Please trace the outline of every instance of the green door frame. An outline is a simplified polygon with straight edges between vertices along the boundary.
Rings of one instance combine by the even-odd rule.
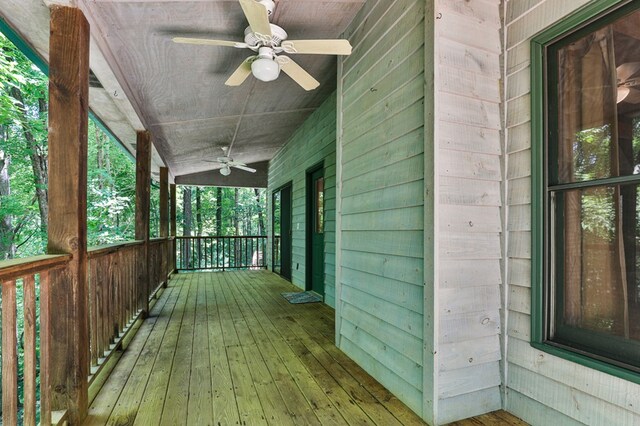
[[[280,193],[280,239],[280,268],[279,275],[290,281],[292,276],[292,204],[293,186],[291,181],[275,189],[272,193],[272,241],[275,242],[273,226],[274,218],[274,208],[273,201],[275,194]],[[275,244],[272,244],[272,262],[273,260],[273,248]]]
[[[313,290],[314,262],[315,261],[313,248],[314,244],[315,216],[315,188],[313,176],[320,172],[324,178],[324,163],[320,162],[306,170],[306,208],[305,251],[305,262],[306,266],[305,271],[305,290]],[[324,241],[321,252],[316,255],[323,260],[316,266],[321,268],[323,278],[321,285],[322,291],[318,293],[324,296]]]

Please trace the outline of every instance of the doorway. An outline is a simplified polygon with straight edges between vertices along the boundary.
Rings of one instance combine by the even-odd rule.
[[[324,170],[322,164],[307,173],[306,239],[307,243],[307,249],[306,288],[324,296],[324,225],[325,221],[324,212]]]
[[[272,270],[291,282],[291,276],[292,270],[291,266],[292,252],[291,240],[292,230],[292,189],[291,182],[273,192],[272,199]]]

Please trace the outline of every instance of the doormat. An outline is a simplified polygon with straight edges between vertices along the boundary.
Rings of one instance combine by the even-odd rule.
[[[306,291],[304,292],[287,292],[281,293],[283,297],[287,300],[292,304],[299,304],[321,302],[322,298],[317,294],[310,291]]]

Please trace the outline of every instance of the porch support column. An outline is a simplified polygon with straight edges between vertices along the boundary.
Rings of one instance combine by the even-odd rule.
[[[89,25],[82,12],[77,8],[53,6],[50,15],[50,44],[48,158],[48,199],[49,207],[47,252],[51,254],[69,253],[73,257],[66,269],[51,272],[49,284],[50,306],[55,309],[55,317],[50,320],[49,385],[45,391],[50,393],[52,410],[68,410],[70,424],[79,424],[86,417],[88,400],[89,345],[87,291],[87,247],[86,232],[88,103],[89,83]]]
[[[170,231],[171,235],[174,239],[172,245],[173,249],[170,255],[172,259],[171,272],[175,272],[176,268],[176,257],[177,239],[175,238],[177,235],[176,221],[177,215],[177,201],[176,196],[177,192],[176,188],[176,184],[170,184],[170,220],[171,226]]]
[[[151,156],[151,137],[149,131],[137,131],[136,159],[136,212],[135,239],[145,241],[139,252],[137,270],[138,275],[137,284],[138,306],[142,311],[142,318],[147,317],[149,306],[148,302],[150,274],[149,267],[149,239],[150,231],[149,224],[150,212]]]
[[[169,206],[168,173],[168,167],[160,167],[160,177],[159,175],[160,183],[160,193],[159,197],[160,211],[159,218],[160,216],[160,238],[167,238],[169,235]]]
[[[169,194],[168,187],[168,167],[160,167],[160,173],[159,178],[160,182],[159,206],[160,212],[159,216],[160,220],[160,230],[159,228],[160,237],[166,240],[163,244],[164,248],[162,254],[162,264],[161,266],[163,282],[163,287],[166,288],[169,274],[169,254],[170,244],[168,240],[169,234],[169,203],[168,198]]]

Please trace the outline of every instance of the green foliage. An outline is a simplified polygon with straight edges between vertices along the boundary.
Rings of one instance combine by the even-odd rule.
[[[4,248],[8,244],[13,244],[19,253],[26,255],[42,252],[45,247],[37,201],[35,197],[36,184],[31,158],[34,154],[46,156],[47,144],[47,115],[48,91],[47,78],[5,37],[0,33],[0,157],[9,158],[9,171],[11,179],[11,195],[0,193],[0,217],[14,217],[12,230],[0,230],[3,241],[0,246]],[[13,256],[13,254],[0,253],[0,259]]]
[[[89,127],[88,156],[87,229],[88,246],[95,246],[133,239],[135,234],[135,165],[119,146],[94,123],[90,120]]]

